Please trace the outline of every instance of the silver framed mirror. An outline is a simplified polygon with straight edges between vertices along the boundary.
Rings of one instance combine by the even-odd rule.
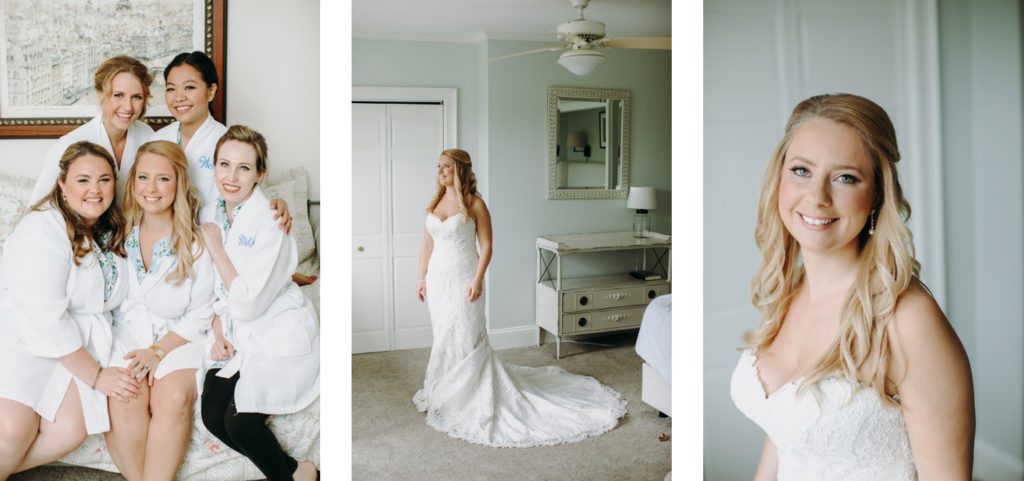
[[[603,199],[626,198],[628,191],[631,99],[629,90],[559,87],[549,87],[547,99],[549,156],[548,169],[548,199]]]

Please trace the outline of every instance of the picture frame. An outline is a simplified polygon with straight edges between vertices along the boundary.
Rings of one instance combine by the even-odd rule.
[[[90,28],[90,20],[110,22],[99,13],[92,16],[68,13],[74,18],[61,18],[62,12],[78,12],[84,2],[72,0],[58,0],[42,13],[31,11],[12,20],[5,10],[21,7],[17,0],[0,0],[0,32],[0,138],[57,138],[88,122],[96,110],[92,76],[100,63],[107,58],[123,54],[138,58],[149,67],[154,80],[151,90],[159,85],[159,91],[154,91],[146,115],[142,120],[157,129],[174,121],[163,102],[163,68],[173,56],[184,51],[203,50],[216,65],[219,83],[210,111],[215,119],[225,123],[226,105],[226,0],[179,0],[185,4],[192,3],[192,15],[171,26],[189,28],[188,35],[181,34],[179,29],[175,38],[187,37],[177,51],[153,53],[168,30],[167,20],[157,11],[148,16],[135,13],[121,32],[121,42],[132,46],[128,51],[116,51],[98,58],[87,42],[97,40],[91,32],[109,30],[98,27]],[[32,24],[33,20],[48,25],[47,32],[63,22],[66,31],[80,35],[85,48],[75,42],[61,42],[74,45],[65,49],[46,48],[43,55],[23,55],[32,59],[47,55],[51,62],[50,67],[34,65],[33,76],[19,75],[18,65],[13,63],[9,54],[21,47],[26,50],[33,48],[31,39],[39,37],[39,30]],[[51,79],[45,87],[62,93],[52,94],[41,105],[19,106],[13,92],[19,89],[32,89],[32,82],[40,78]],[[131,2],[120,0],[114,8],[132,8]],[[101,6],[111,8],[112,2],[95,2],[97,12]],[[154,25],[138,25],[139,18],[152,20]],[[81,99],[72,106],[58,103],[77,98]],[[106,40],[105,47],[114,42]],[[90,55],[87,61],[81,55]],[[157,3],[164,8],[171,7]]]
[[[599,128],[600,148],[607,148],[607,120],[606,111],[603,110],[599,112]]]

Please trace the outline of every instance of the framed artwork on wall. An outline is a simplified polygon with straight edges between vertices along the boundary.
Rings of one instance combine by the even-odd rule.
[[[225,122],[226,74],[226,0],[0,0],[0,76],[0,138],[57,138],[87,122],[99,112],[93,79],[96,69],[104,60],[119,55],[130,55],[145,64],[153,77],[149,107],[143,120],[156,128],[174,121],[164,102],[164,68],[176,54],[189,51],[204,51],[215,62],[220,83],[210,111],[216,119]]]

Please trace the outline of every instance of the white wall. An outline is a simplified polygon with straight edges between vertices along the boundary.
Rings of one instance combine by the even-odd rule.
[[[246,0],[228,2],[227,75],[227,124],[245,123],[267,136],[271,174],[295,167],[303,167],[311,178],[310,199],[319,199],[319,5],[317,1],[281,2],[270,0]],[[0,173],[35,178],[40,170],[39,163],[54,139],[1,139],[0,144]]]

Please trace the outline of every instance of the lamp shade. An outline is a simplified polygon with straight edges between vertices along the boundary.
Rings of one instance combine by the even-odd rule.
[[[587,143],[587,138],[585,132],[569,132],[567,139],[567,146],[571,148],[574,147],[584,147]]]
[[[655,187],[630,187],[627,203],[627,208],[631,209],[646,210],[654,209],[657,207],[656,192]]]
[[[605,57],[604,53],[594,49],[575,49],[564,52],[559,59],[559,63],[573,74],[582,76],[588,74],[605,61]]]

